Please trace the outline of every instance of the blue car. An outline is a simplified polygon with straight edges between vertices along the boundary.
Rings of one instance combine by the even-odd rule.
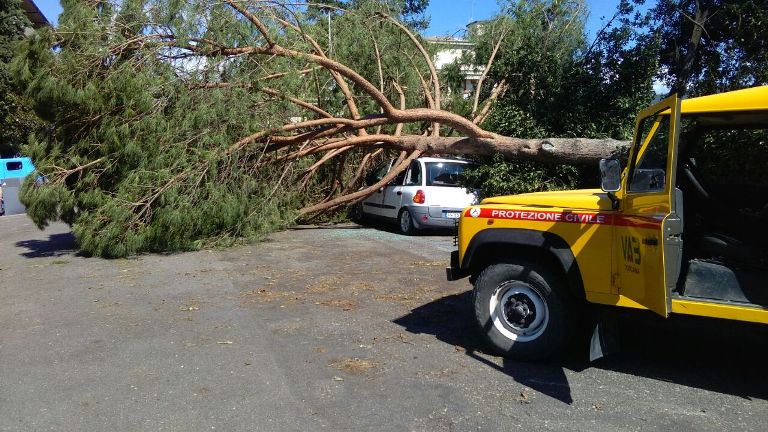
[[[26,157],[16,157],[14,158],[0,158],[0,215],[6,215],[21,214],[25,213],[25,209],[19,200],[19,193],[22,183],[27,176],[36,170],[30,158]]]

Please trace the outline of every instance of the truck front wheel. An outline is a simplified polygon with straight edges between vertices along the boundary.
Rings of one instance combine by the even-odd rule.
[[[484,269],[477,278],[473,295],[475,314],[481,333],[492,348],[502,356],[524,360],[544,359],[560,353],[568,343],[569,329],[576,327],[570,321],[569,310],[563,297],[564,293],[557,286],[559,279],[547,269],[532,263],[500,263],[491,265]]]

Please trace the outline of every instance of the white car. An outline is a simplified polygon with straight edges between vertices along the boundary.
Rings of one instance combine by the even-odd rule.
[[[477,202],[477,196],[459,185],[459,178],[466,167],[472,166],[472,162],[456,159],[422,157],[413,161],[408,169],[396,177],[392,182],[358,204],[355,208],[355,217],[372,216],[387,218],[398,221],[401,233],[412,235],[425,228],[450,228],[455,226],[455,222],[460,216],[463,209]],[[374,184],[382,179],[392,167],[395,161],[391,160],[371,173],[365,180],[368,185]]]

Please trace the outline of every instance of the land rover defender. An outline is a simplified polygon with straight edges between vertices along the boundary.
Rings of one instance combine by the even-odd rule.
[[[640,112],[625,169],[617,159],[600,161],[602,189],[534,193],[490,198],[463,210],[458,227],[458,249],[452,253],[447,273],[448,281],[468,277],[473,285],[474,312],[481,332],[491,348],[505,356],[526,359],[547,358],[565,349],[577,329],[577,319],[588,303],[650,310],[662,316],[682,314],[768,324],[768,125],[768,85],[679,101],[675,95]]]

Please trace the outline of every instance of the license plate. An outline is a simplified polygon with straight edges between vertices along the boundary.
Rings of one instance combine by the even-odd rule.
[[[447,218],[452,219],[456,219],[460,218],[461,212],[444,212],[444,216]]]

